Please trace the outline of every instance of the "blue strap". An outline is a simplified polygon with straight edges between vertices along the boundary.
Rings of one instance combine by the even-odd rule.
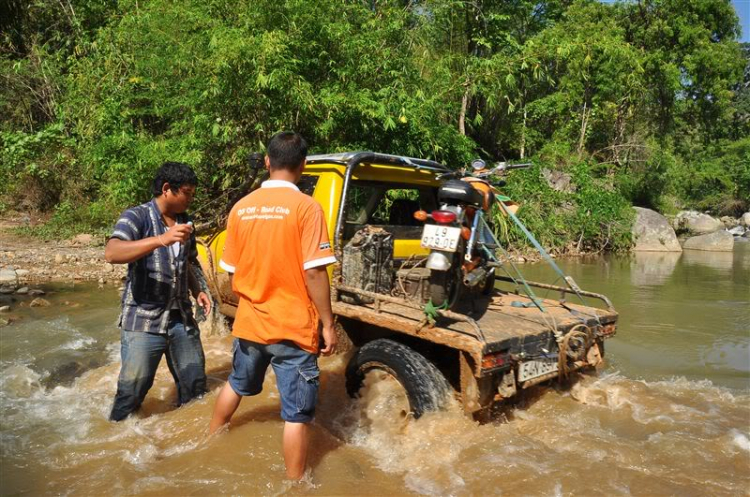
[[[584,302],[583,298],[575,287],[570,284],[566,275],[559,267],[534,237],[517,217],[517,216],[506,207],[503,201],[499,201],[504,211],[514,222],[521,230],[548,263],[566,283],[569,288],[574,291],[581,301]]]

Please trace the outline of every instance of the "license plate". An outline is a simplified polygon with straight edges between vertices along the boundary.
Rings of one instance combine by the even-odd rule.
[[[421,241],[421,246],[425,248],[451,252],[456,252],[461,233],[461,228],[427,224],[424,228]]]
[[[527,361],[520,364],[518,375],[518,381],[522,382],[542,376],[546,374],[558,371],[558,362],[556,358],[554,359],[544,359]]]

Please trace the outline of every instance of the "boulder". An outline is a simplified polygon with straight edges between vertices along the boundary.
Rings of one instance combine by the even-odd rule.
[[[5,306],[0,306],[0,313],[5,313],[10,312],[11,309],[9,305],[8,307],[7,305]]]
[[[70,241],[70,245],[88,246],[92,245],[94,241],[93,235],[89,234],[80,234],[73,237]]]
[[[727,232],[734,236],[743,236],[746,230],[743,226],[736,226],[732,228],[727,230]]]
[[[17,269],[16,272],[18,278],[23,278],[29,275],[30,271],[26,269]]]
[[[636,214],[636,218],[632,229],[633,237],[635,241],[634,251],[675,252],[681,252],[681,248],[674,231],[664,216],[652,210],[638,207],[634,207]]]
[[[17,283],[17,272],[13,269],[0,269],[0,287],[5,285],[10,286],[15,286]]]
[[[740,224],[744,225],[746,227],[750,228],[750,212],[746,212],[741,216],[740,220]]]
[[[682,211],[675,217],[674,226],[677,232],[687,232],[691,234],[698,235],[716,232],[725,228],[724,223],[706,214],[695,211]]]
[[[740,224],[740,220],[732,217],[730,216],[724,216],[720,218],[721,223],[722,222],[726,229],[731,229],[736,227]]]
[[[29,288],[27,287],[22,287],[18,289],[17,289],[15,293],[20,295],[24,295],[29,293]]]
[[[572,182],[572,177],[568,174],[557,171],[550,170],[545,168],[541,172],[550,187],[555,190],[565,193],[573,193],[576,191],[576,187]]]
[[[689,250],[716,251],[725,252],[733,250],[734,242],[734,237],[728,232],[724,230],[708,234],[692,237],[686,240],[682,249]]]
[[[29,307],[47,307],[51,305],[50,302],[40,297],[39,297],[35,299],[29,304]]]

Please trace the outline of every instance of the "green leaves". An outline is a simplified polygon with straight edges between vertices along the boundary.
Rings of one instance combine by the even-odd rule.
[[[36,189],[28,204],[49,208],[69,198],[96,206],[99,212],[114,211],[148,197],[149,178],[164,160],[183,160],[194,165],[201,181],[200,195],[217,199],[246,176],[248,153],[261,150],[274,131],[296,129],[308,139],[313,152],[366,149],[438,159],[456,168],[479,154],[492,160],[537,156],[551,169],[581,168],[593,190],[618,185],[602,199],[561,199],[525,174],[516,174],[527,208],[521,210],[553,245],[575,235],[597,244],[593,220],[616,215],[616,196],[659,207],[666,196],[680,203],[709,208],[736,202],[750,209],[742,143],[750,128],[747,82],[748,53],[738,51],[736,15],[726,0],[661,0],[609,3],[587,0],[519,0],[511,2],[444,0],[404,3],[285,0],[150,0],[73,0],[61,3],[33,0],[27,13],[18,13],[2,39],[10,49],[0,53],[0,195]],[[585,207],[574,220],[555,211],[566,202]],[[77,21],[62,6],[73,5]],[[716,164],[736,164],[725,172]],[[580,227],[576,235],[566,225]]]

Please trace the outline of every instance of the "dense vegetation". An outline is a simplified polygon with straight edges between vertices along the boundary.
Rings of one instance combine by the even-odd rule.
[[[550,248],[592,250],[627,247],[632,203],[670,213],[684,207],[737,215],[750,207],[750,47],[738,44],[738,20],[728,0],[645,0],[608,4],[592,0],[396,0],[178,0],[7,0],[0,9],[0,209],[26,209],[53,212],[47,232],[62,235],[83,227],[108,226],[122,208],[148,198],[148,182],[161,161],[179,160],[194,164],[201,180],[199,204],[222,198],[248,175],[248,154],[259,150],[275,130],[294,129],[306,136],[315,152],[363,149],[433,158],[457,167],[478,156],[496,159],[532,159],[537,166],[510,178],[509,194],[526,206],[519,214]],[[543,168],[572,175],[576,191],[553,191],[542,176]]]

